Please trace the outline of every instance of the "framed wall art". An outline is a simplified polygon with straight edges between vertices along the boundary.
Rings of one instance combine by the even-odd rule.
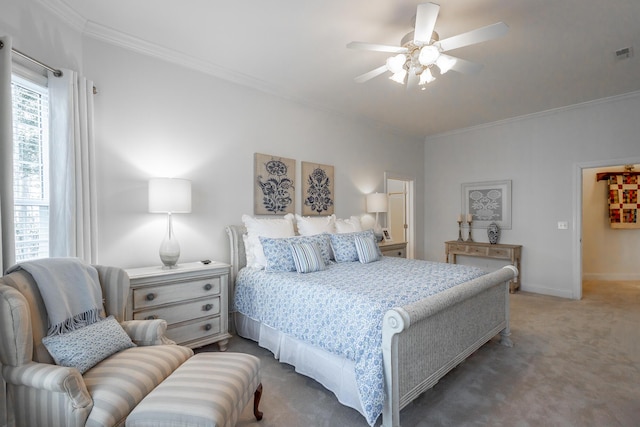
[[[295,175],[295,159],[291,159],[269,155],[255,153],[254,158],[255,167],[254,184],[254,214],[259,215],[283,215],[289,213],[294,213],[295,207],[295,187],[294,183]]]
[[[334,167],[332,166],[312,163],[303,161],[301,165],[302,193],[302,215],[308,216],[315,215],[330,215],[334,213]]]
[[[511,180],[503,180],[499,181],[492,181],[473,183],[462,183],[462,209],[463,217],[466,218],[468,213],[472,215],[472,228],[486,228],[492,223],[496,223],[500,229],[511,229],[512,224],[511,213],[511,191],[512,189]]]

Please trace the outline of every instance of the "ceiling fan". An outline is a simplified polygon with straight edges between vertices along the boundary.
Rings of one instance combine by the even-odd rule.
[[[466,73],[478,73],[483,65],[445,54],[445,52],[462,47],[494,39],[506,34],[509,28],[505,23],[500,22],[441,40],[434,29],[440,6],[433,3],[424,3],[417,6],[414,31],[408,33],[401,41],[401,46],[394,46],[360,42],[353,42],[346,44],[348,48],[364,50],[395,53],[396,55],[388,58],[385,64],[355,78],[356,82],[363,83],[388,71],[392,73],[390,79],[402,84],[406,82],[408,87],[418,85],[423,86],[435,80],[432,71],[436,65],[439,73],[443,74],[450,70]]]

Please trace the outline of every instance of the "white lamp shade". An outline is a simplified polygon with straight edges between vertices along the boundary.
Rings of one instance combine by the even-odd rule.
[[[150,213],[191,213],[191,181],[185,179],[163,178],[154,178],[149,180],[148,205]]]
[[[388,199],[386,194],[382,193],[373,193],[366,196],[366,200],[367,212],[388,212]]]

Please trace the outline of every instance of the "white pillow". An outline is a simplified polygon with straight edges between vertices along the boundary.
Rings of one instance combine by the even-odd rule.
[[[335,224],[336,232],[341,234],[343,233],[358,232],[363,230],[360,220],[359,216],[352,216],[348,219],[336,219]]]
[[[260,236],[265,237],[278,238],[291,237],[295,235],[293,220],[294,220],[294,215],[290,213],[281,218],[257,218],[246,215],[242,215],[242,220],[247,230],[247,236],[245,242],[245,248],[247,259],[247,266],[261,269],[265,267],[267,263],[259,238]]]
[[[304,217],[298,214],[295,214],[297,229],[299,234],[305,236],[318,235],[316,234],[328,233],[332,234],[335,233],[335,222],[336,218],[334,214],[327,216],[310,217],[312,216]]]

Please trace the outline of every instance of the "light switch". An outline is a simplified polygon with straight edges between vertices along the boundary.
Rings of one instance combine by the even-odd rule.
[[[561,230],[567,230],[568,228],[568,222],[566,221],[558,221],[558,229]]]

